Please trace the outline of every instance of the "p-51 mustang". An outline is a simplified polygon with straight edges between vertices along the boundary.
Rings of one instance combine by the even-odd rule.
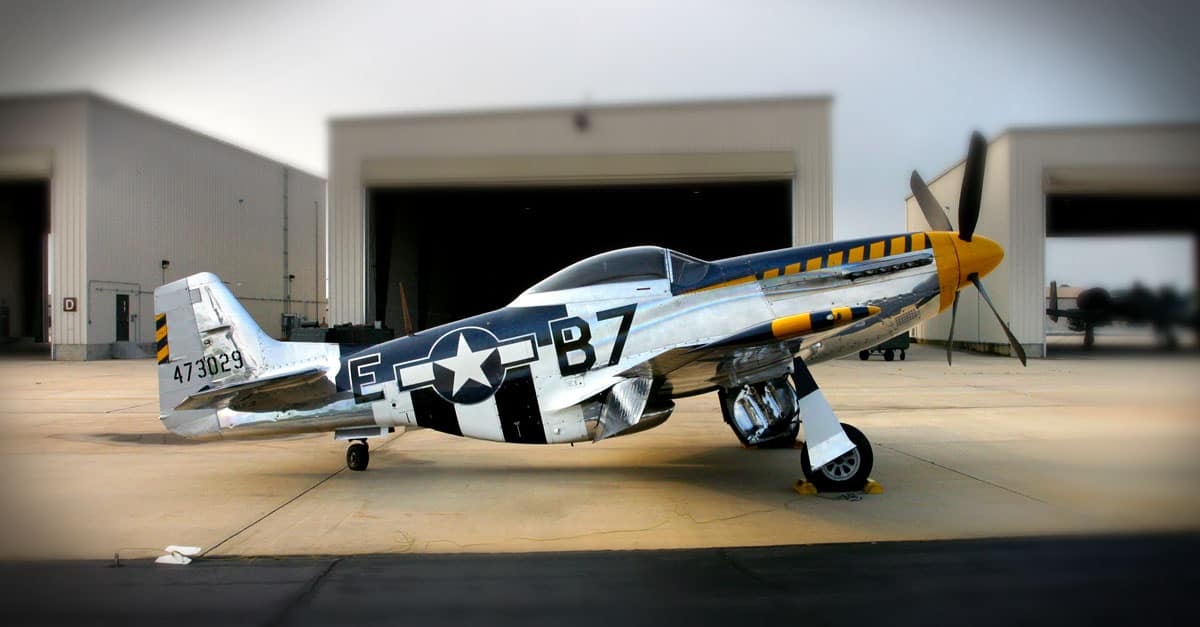
[[[976,133],[968,156],[957,233],[915,171],[911,183],[933,230],[786,249],[709,262],[664,248],[645,246],[604,253],[573,264],[528,289],[507,307],[345,354],[336,344],[277,342],[265,334],[215,275],[202,272],[155,289],[161,419],[169,430],[187,437],[234,438],[328,431],[349,442],[347,466],[364,471],[370,458],[365,440],[392,432],[396,426],[429,428],[449,434],[511,443],[548,444],[598,441],[649,429],[668,420],[677,398],[717,391],[724,418],[743,445],[764,448],[794,446],[803,423],[802,470],[819,489],[857,489],[867,480],[873,461],[869,440],[853,426],[840,424],[807,367],[873,346],[956,304],[958,291],[971,282],[987,297],[979,280],[1000,263],[1004,252],[994,241],[975,235],[986,145]],[[1020,345],[1004,326],[1014,350],[1025,361]]]

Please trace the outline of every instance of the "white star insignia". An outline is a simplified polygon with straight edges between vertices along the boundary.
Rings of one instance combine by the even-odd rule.
[[[468,381],[474,381],[490,388],[492,388],[482,368],[482,364],[491,356],[495,349],[491,348],[474,353],[465,336],[460,333],[456,355],[441,360],[435,363],[452,371],[454,375],[451,394],[456,395]]]

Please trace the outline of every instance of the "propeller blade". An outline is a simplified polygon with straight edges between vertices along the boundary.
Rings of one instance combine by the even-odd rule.
[[[910,187],[927,221],[934,231],[954,231],[953,226],[933,194],[916,170],[914,170],[910,178]]]
[[[982,187],[986,160],[987,144],[982,134],[977,131],[972,134],[964,168],[964,174],[959,203],[959,237],[965,241],[971,241],[979,217]]]
[[[952,365],[952,353],[954,330],[957,312],[957,308],[959,296],[959,292],[956,292],[952,307],[952,312],[951,323],[949,333],[947,340],[947,360],[948,366]]]
[[[999,314],[982,284],[977,275],[972,274],[969,278],[989,306],[1006,335],[1008,339],[1010,346],[1016,354],[1023,366],[1027,366],[1026,359],[1026,355],[1021,345],[1012,333]]]

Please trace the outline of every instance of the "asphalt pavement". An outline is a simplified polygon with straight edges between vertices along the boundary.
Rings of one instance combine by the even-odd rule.
[[[324,557],[202,559],[188,566],[163,566],[139,559],[115,568],[113,561],[0,562],[0,624],[241,625],[621,625],[1015,625],[1149,625],[1194,624],[1194,592],[1200,584],[1200,534],[1143,535],[838,544],[776,547],[556,553],[380,555]]]

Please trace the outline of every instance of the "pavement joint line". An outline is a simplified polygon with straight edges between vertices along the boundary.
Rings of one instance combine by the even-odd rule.
[[[1052,505],[1051,503],[1002,485],[975,476],[963,471],[944,465],[932,460],[880,443],[875,445],[930,464],[935,466],[988,485],[1011,493],[1045,505]]]
[[[348,469],[346,465],[342,467],[317,482],[243,527],[206,550],[197,557],[201,558],[205,557],[210,553],[260,523],[266,519],[299,499]],[[397,438],[393,437],[379,446],[376,450],[381,450]]]
[[[787,586],[779,582],[762,576],[751,568],[744,564],[732,554],[728,547],[723,547],[716,550],[716,554],[736,571],[742,574],[758,585],[781,594],[786,604],[795,606],[797,597],[790,594]]]
[[[117,412],[124,411],[131,409],[148,405],[152,405],[155,401],[146,401],[130,406],[116,409],[108,410],[103,413],[108,414]]]
[[[327,566],[317,575],[308,584],[296,597],[291,600],[272,618],[264,622],[264,625],[270,626],[290,624],[290,617],[294,610],[307,603],[316,593],[318,588],[333,569],[342,561],[343,557],[338,557],[331,560]]]
[[[899,411],[946,411],[971,410],[1020,409],[1051,409],[1065,407],[1086,407],[1090,406],[1063,402],[1043,404],[988,405],[952,405],[936,406],[932,405],[910,406],[853,406],[837,405],[839,413],[850,411],[866,412]],[[1108,405],[1092,405],[1091,407],[1108,407]]]

